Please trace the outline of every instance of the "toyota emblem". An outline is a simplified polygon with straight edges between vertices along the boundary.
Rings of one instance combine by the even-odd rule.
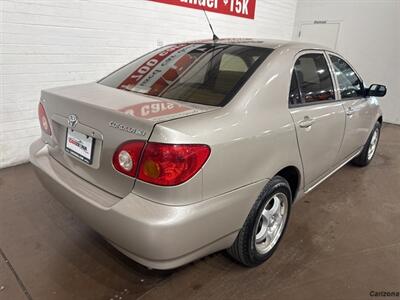
[[[68,117],[68,126],[71,127],[75,127],[77,125],[78,121],[78,119],[76,115],[74,114],[70,115]]]

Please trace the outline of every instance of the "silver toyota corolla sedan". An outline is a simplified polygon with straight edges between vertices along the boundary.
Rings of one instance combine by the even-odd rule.
[[[39,105],[39,114],[42,136],[30,147],[30,159],[42,183],[51,193],[124,254],[149,268],[166,269],[174,268],[224,248],[236,260],[247,266],[256,266],[268,259],[276,249],[287,225],[292,205],[338,169],[350,161],[356,166],[366,166],[373,158],[378,143],[382,121],[382,115],[377,98],[386,95],[386,86],[374,84],[367,87],[357,72],[343,56],[317,45],[267,40],[237,39],[222,39],[217,41],[200,41],[169,45],[142,56],[97,82],[43,90]]]

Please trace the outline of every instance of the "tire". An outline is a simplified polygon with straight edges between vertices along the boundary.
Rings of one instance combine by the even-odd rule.
[[[291,208],[292,196],[290,187],[288,183],[283,177],[276,176],[269,181],[254,204],[248,216],[233,245],[227,251],[231,257],[245,266],[250,267],[254,267],[259,265],[266,261],[274,252],[277,248],[280,241],[285,231],[289,217]],[[276,233],[275,237],[272,233],[271,236],[267,233],[271,231]],[[266,235],[265,242],[262,242],[264,232]],[[275,216],[273,213],[277,208]],[[281,221],[278,217],[281,216]],[[274,227],[276,231],[273,231]]]
[[[374,127],[368,138],[368,139],[361,152],[357,157],[352,160],[352,164],[353,164],[360,167],[364,167],[368,165],[372,160],[376,152],[377,147],[379,142],[381,128],[381,124],[380,122],[376,122]],[[375,135],[376,132],[376,137]]]

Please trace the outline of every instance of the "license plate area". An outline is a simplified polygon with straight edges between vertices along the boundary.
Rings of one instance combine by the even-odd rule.
[[[85,134],[79,132],[70,128],[67,128],[66,140],[65,147],[65,151],[76,158],[88,164],[92,164],[93,160],[93,153],[95,141],[92,137]]]

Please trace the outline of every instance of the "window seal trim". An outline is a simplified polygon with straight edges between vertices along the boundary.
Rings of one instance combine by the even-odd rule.
[[[336,88],[338,92],[337,94],[338,100],[344,101],[348,101],[360,99],[367,99],[366,94],[366,89],[363,78],[362,78],[358,72],[351,64],[348,60],[347,60],[341,55],[335,52],[328,50],[324,50],[325,53],[329,62],[331,69],[332,75],[335,79]],[[334,69],[334,65],[331,59],[331,55],[343,60],[352,70],[356,75],[360,81],[362,86],[362,89],[364,96],[360,96],[348,98],[342,98],[340,91],[340,86],[338,80],[338,76],[335,74]]]
[[[322,105],[335,103],[339,103],[341,101],[335,100],[328,100],[324,101],[316,102],[302,103],[294,105],[289,105],[289,109],[304,107],[318,105]]]
[[[293,105],[294,104],[290,104],[289,97],[288,98],[288,105],[289,109],[291,108],[295,108],[307,106],[326,104],[337,102],[341,100],[342,99],[337,99],[336,90],[336,82],[334,77],[331,71],[330,60],[328,61],[326,53],[326,50],[320,49],[304,49],[300,51],[294,56],[294,58],[292,64],[292,70],[289,82],[293,73],[294,71],[295,73],[295,65],[298,59],[302,56],[308,54],[322,54],[324,57],[327,64],[330,75],[335,93],[335,99],[331,100],[322,101],[310,102],[307,103],[303,101],[303,97],[298,78],[296,73],[296,79],[298,84],[298,88],[302,103]],[[290,83],[289,85],[289,92],[290,90]]]

